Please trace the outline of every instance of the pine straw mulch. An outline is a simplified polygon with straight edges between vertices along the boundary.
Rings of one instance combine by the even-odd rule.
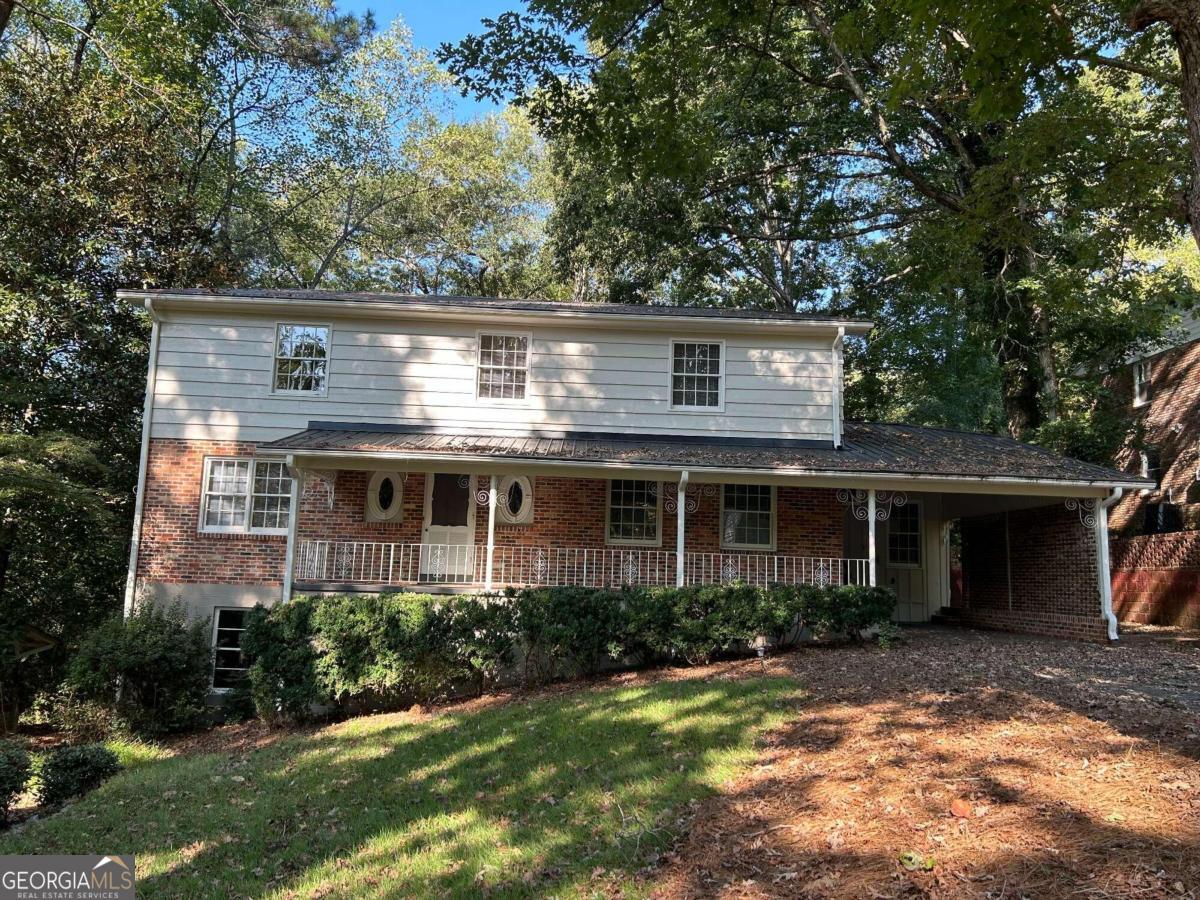
[[[1193,646],[1146,644],[1105,647],[954,629],[909,631],[905,645],[888,651],[843,648],[802,650],[774,661],[797,678],[805,695],[792,723],[769,738],[757,768],[698,809],[687,833],[648,880],[657,897],[1193,897],[1200,894],[1200,652]]]

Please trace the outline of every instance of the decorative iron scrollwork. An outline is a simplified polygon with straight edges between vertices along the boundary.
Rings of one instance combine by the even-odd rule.
[[[1064,505],[1068,511],[1077,512],[1081,523],[1086,528],[1094,528],[1098,520],[1097,514],[1098,504],[1097,500],[1093,498],[1067,498]]]
[[[327,509],[332,510],[334,506],[336,489],[337,470],[302,470],[300,492],[302,496],[307,495],[310,487],[319,487],[324,493],[324,497]]]
[[[867,521],[870,515],[868,491],[860,489],[839,489],[836,493],[837,500],[844,504],[850,505],[853,517],[859,521]],[[893,507],[901,507],[906,505],[909,500],[905,492],[880,490],[876,492],[875,505],[875,517],[877,521],[885,521],[889,519]]]
[[[684,511],[689,514],[694,513],[698,510],[701,497],[715,497],[717,493],[717,485],[709,483],[703,484],[688,484],[684,494]],[[669,482],[664,489],[664,510],[667,514],[678,512],[678,484]]]

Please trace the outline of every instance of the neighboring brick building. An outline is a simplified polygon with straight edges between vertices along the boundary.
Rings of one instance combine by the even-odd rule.
[[[1129,414],[1140,426],[1135,447],[1125,450],[1118,462],[1125,471],[1147,476],[1158,482],[1156,489],[1128,493],[1111,511],[1114,607],[1124,621],[1200,627],[1200,318],[1186,317],[1174,345],[1132,361],[1116,380],[1117,389],[1127,398]]]

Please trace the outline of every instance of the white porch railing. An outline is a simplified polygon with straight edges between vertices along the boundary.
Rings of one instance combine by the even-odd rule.
[[[487,545],[426,544],[308,540],[296,543],[294,580],[305,583],[398,586],[433,584],[479,586],[487,583]],[[676,584],[677,560],[675,552],[653,549],[623,548],[575,548],[495,546],[493,551],[492,586],[616,586],[620,585],[663,586]],[[759,586],[774,584],[868,584],[868,559],[723,552],[719,553],[684,553],[684,581],[689,585],[743,582]]]

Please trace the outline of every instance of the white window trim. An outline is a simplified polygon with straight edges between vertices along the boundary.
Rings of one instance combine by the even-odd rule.
[[[918,563],[894,562],[891,557],[890,531],[891,523],[890,518],[888,522],[889,532],[884,546],[885,564],[887,568],[915,570],[921,570],[924,566],[925,551],[924,540],[924,522],[922,505],[920,501],[910,501],[905,505],[916,510],[917,522],[918,555],[919,559]]]
[[[503,524],[510,525],[519,525],[530,524],[533,520],[535,498],[534,489],[534,482],[531,477],[523,475],[507,475],[500,479],[498,487],[498,498],[506,498],[511,487],[514,482],[520,483],[526,499],[525,508],[520,516],[515,516],[508,507],[506,499],[497,503],[499,516]]]
[[[289,397],[301,397],[315,399],[323,399],[328,397],[328,390],[331,377],[331,365],[334,330],[331,323],[315,322],[301,322],[289,320],[279,320],[274,323],[274,330],[270,366],[270,392],[272,396]],[[277,363],[279,359],[279,333],[282,326],[326,328],[327,334],[324,387],[319,391],[308,391],[281,389],[276,388]]]
[[[381,470],[373,473],[369,479],[365,499],[364,520],[368,522],[381,523],[398,523],[403,521],[405,473],[388,470]],[[395,492],[392,505],[388,510],[380,507],[377,500],[377,495],[380,484],[385,477],[390,477],[395,485]]]
[[[725,409],[725,388],[727,376],[726,345],[724,339],[688,338],[671,338],[668,344],[668,378],[667,382],[669,407],[672,412],[722,414]],[[674,405],[674,352],[675,344],[717,344],[719,348],[719,358],[720,372],[718,376],[718,405],[711,406]]]
[[[662,511],[662,482],[643,478],[619,478],[606,480],[605,485],[606,494],[605,501],[605,522],[604,527],[605,545],[610,546],[649,547],[662,547],[663,524]],[[612,483],[618,480],[645,481],[655,486],[657,534],[654,539],[616,539],[611,537]]]
[[[270,536],[286,536],[289,528],[251,528],[250,523],[253,510],[253,487],[255,466],[260,462],[285,462],[282,457],[207,456],[203,458],[198,523],[198,532],[202,534],[244,534]],[[210,463],[218,461],[249,462],[245,520],[241,526],[206,526],[205,519],[211,474]],[[296,514],[296,510],[289,507],[289,518]]]
[[[231,692],[236,688],[228,687],[215,687],[217,651],[217,637],[220,611],[241,611],[250,612],[250,607],[222,606],[213,608],[212,623],[212,630],[210,643],[213,653],[213,665],[210,673],[209,690],[214,693],[223,694]],[[243,635],[246,629],[241,629]]]
[[[1148,360],[1139,360],[1133,364],[1132,378],[1133,382],[1133,407],[1138,408],[1146,405],[1151,401],[1150,388],[1152,380],[1152,363]],[[1139,379],[1139,371],[1144,371],[1144,376]]]
[[[718,524],[720,544],[721,549],[775,551],[777,547],[777,526],[778,520],[777,489],[775,485],[770,485],[771,512],[770,527],[770,544],[748,544],[727,542],[725,538],[725,484],[721,484],[720,493],[720,503]],[[760,487],[765,485],[755,485]]]
[[[476,333],[476,353],[474,377],[475,385],[475,399],[478,404],[484,406],[513,406],[520,407],[529,405],[532,393],[532,371],[533,337],[531,332],[505,330],[478,329]],[[484,335],[491,336],[524,338],[526,342],[525,367],[525,396],[521,398],[494,398],[482,396],[480,392],[480,380],[482,348],[482,339]]]

